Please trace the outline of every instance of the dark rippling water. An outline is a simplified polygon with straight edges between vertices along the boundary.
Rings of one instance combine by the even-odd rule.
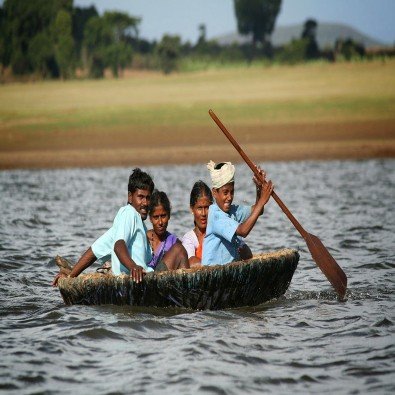
[[[390,160],[269,163],[262,164],[275,183],[277,193],[307,230],[319,236],[348,275],[349,285],[346,302],[339,302],[327,280],[311,259],[303,241],[274,202],[270,202],[264,214],[247,240],[254,251],[265,251],[285,247],[298,248],[302,257],[289,289],[284,297],[260,306],[234,310],[194,312],[170,309],[147,309],[113,306],[64,306],[58,290],[49,286],[57,270],[53,258],[57,253],[74,260],[110,225],[119,207],[125,203],[127,178],[131,169],[119,168],[0,172],[0,350],[0,392],[12,394],[51,393],[102,394],[154,393],[175,394],[238,394],[251,393],[296,394],[395,394],[394,234],[395,160]],[[169,192],[174,211],[169,229],[180,236],[193,225],[188,208],[189,190],[195,180],[201,178],[208,182],[205,166],[168,166],[148,168],[159,188]],[[254,194],[249,170],[244,166],[238,165],[235,202],[252,203]]]

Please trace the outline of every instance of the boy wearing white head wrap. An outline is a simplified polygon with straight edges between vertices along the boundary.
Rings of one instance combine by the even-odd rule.
[[[228,183],[234,182],[235,167],[229,162],[222,162],[217,165],[211,160],[207,165],[207,167],[210,172],[211,179],[212,183],[212,187],[217,189]]]
[[[271,181],[266,181],[264,172],[258,168],[264,182],[263,183],[255,177],[253,178],[257,192],[255,205],[251,206],[232,205],[235,190],[234,185],[235,167],[229,162],[224,162],[216,164],[211,160],[207,165],[211,177],[212,185],[212,191],[215,203],[210,206],[205,239],[204,238],[202,264],[205,265],[221,265],[252,256],[250,250],[247,256],[243,257],[240,250],[247,248],[242,239],[250,233],[258,218],[263,212],[264,206],[268,201],[273,190],[273,186]]]

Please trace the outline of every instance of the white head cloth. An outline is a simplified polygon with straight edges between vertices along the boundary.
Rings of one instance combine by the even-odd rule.
[[[207,164],[207,168],[210,172],[212,183],[212,187],[217,189],[230,182],[234,182],[235,167],[229,162],[224,162],[224,165],[219,169],[215,169],[216,164],[212,160]]]

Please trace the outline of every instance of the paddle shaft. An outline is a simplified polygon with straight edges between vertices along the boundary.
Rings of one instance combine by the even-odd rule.
[[[239,153],[246,163],[250,168],[258,179],[264,181],[258,171],[255,165],[249,158],[237,142],[229,132],[212,110],[208,110],[211,117]],[[276,202],[292,223],[305,240],[308,234],[308,233],[301,225],[293,215],[275,192],[273,191],[271,195]]]
[[[340,298],[344,298],[347,286],[347,277],[343,271],[320,240],[316,236],[309,233],[305,230],[274,191],[270,194],[294,226],[305,240],[313,259],[331,283],[340,297]],[[237,142],[222,123],[212,110],[209,110],[209,114],[214,121],[238,152],[253,172],[257,178],[264,182],[255,165],[248,157]]]

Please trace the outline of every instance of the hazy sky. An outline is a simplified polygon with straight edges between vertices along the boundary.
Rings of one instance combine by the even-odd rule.
[[[134,16],[140,16],[142,20],[140,27],[140,36],[150,40],[159,40],[165,33],[181,35],[183,41],[190,40],[193,44],[198,38],[198,25],[202,23],[206,25],[208,38],[236,31],[236,22],[234,14],[233,0],[74,0],[74,5],[84,7],[94,4],[101,15],[106,10],[122,10]],[[301,23],[312,17],[318,22],[338,22],[348,24],[366,34],[387,44],[395,44],[395,0],[282,0],[282,7],[276,22],[277,26]]]

